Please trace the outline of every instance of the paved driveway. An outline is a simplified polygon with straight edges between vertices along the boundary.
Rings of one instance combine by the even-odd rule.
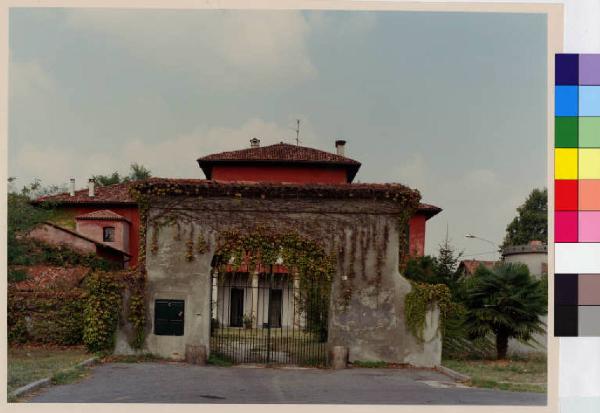
[[[147,403],[309,403],[350,404],[480,404],[543,405],[547,402],[544,394],[509,392],[461,387],[446,376],[434,371],[417,369],[354,369],[338,370],[254,368],[244,367],[202,367],[182,363],[158,362],[154,363],[119,363],[103,364],[93,368],[89,376],[77,383],[50,387],[29,398],[29,402],[125,403],[130,402]]]

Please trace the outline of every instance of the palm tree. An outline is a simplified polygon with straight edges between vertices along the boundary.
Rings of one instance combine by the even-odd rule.
[[[472,279],[468,281],[465,304],[467,308],[466,325],[470,338],[480,338],[493,334],[496,338],[497,359],[501,360],[506,358],[509,337],[525,342],[531,340],[533,333],[544,333],[544,323],[540,320],[540,316],[547,314],[547,293],[542,282],[532,277],[524,264],[508,263],[500,263],[491,270],[482,266],[476,271]]]

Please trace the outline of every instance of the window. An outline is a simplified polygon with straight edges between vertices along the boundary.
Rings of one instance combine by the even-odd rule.
[[[114,242],[115,240],[115,228],[113,227],[103,227],[103,241],[106,242]]]
[[[156,300],[154,311],[155,315],[154,322],[154,335],[161,335],[182,336],[184,333],[184,300]]]

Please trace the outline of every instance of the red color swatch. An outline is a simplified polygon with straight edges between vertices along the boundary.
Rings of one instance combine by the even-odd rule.
[[[560,211],[578,211],[578,180],[555,180],[555,210]]]

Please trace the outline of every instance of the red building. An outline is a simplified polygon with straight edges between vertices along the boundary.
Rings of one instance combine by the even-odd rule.
[[[259,139],[251,139],[251,148],[208,155],[196,160],[208,180],[227,182],[247,182],[296,183],[338,185],[347,185],[352,183],[362,163],[346,157],[344,153],[345,141],[336,141],[336,154],[311,148],[282,143],[261,147]],[[75,226],[75,232],[124,253],[124,260],[132,266],[138,263],[139,233],[139,212],[135,201],[129,193],[129,184],[125,183],[101,187],[96,187],[90,181],[90,188],[52,196],[40,197],[36,202],[50,201],[57,204],[67,214],[66,225]],[[416,213],[409,221],[409,247],[411,255],[424,255],[426,224],[427,220],[439,213],[441,209],[435,206],[422,203]]]

